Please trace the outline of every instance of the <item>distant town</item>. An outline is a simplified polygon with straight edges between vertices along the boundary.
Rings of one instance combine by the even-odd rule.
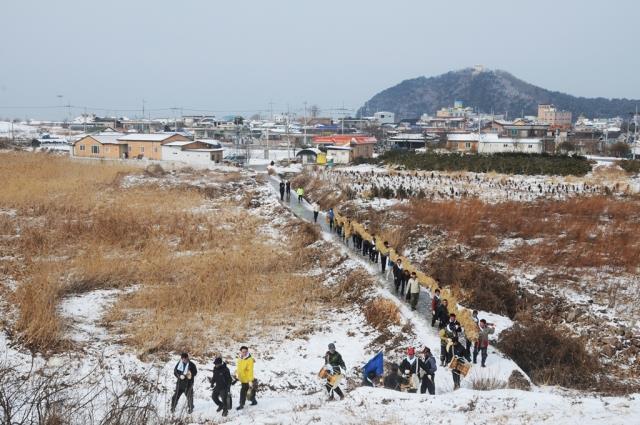
[[[558,109],[553,105],[539,105],[537,115],[507,120],[504,115],[480,113],[459,100],[438,110],[435,115],[423,114],[420,118],[396,120],[394,112],[379,111],[368,117],[323,117],[318,107],[311,108],[303,114],[271,113],[267,117],[257,114],[247,118],[242,116],[186,115],[170,118],[126,118],[102,117],[86,113],[76,118],[62,121],[9,120],[0,123],[0,141],[29,147],[35,150],[61,152],[80,158],[157,160],[179,162],[198,167],[226,163],[240,166],[252,161],[284,160],[306,164],[347,164],[372,158],[389,150],[470,154],[490,154],[512,152],[535,154],[561,154],[634,158],[640,153],[637,130],[638,114],[615,118],[601,118],[573,117],[571,112]]]

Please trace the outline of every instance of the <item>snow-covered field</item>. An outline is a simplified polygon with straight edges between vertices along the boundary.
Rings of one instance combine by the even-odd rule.
[[[22,123],[13,123],[6,121],[0,121],[0,138],[8,138],[12,136],[16,137],[27,138],[33,138],[38,137],[39,133],[38,127]]]
[[[437,172],[419,171],[401,172],[387,169],[379,166],[361,165],[311,171],[313,177],[343,188],[348,188],[360,196],[367,198],[409,198],[416,197],[434,200],[456,200],[466,198],[477,198],[489,202],[512,201],[534,201],[540,199],[555,199],[560,200],[575,196],[585,196],[609,193],[620,194],[636,194],[640,189],[636,178],[604,178],[594,172],[582,178],[575,177],[506,175],[491,173],[449,172]]]
[[[258,406],[249,406],[240,412],[233,410],[226,419],[216,412],[205,377],[210,376],[213,365],[213,358],[194,358],[199,370],[195,386],[195,411],[187,416],[184,397],[180,402],[174,420],[182,423],[281,424],[329,423],[336,424],[403,424],[448,423],[452,424],[487,423],[512,424],[533,423],[564,424],[621,424],[640,423],[640,394],[624,397],[604,397],[549,387],[532,386],[532,391],[509,389],[478,391],[472,389],[473,381],[482,378],[505,381],[519,366],[490,346],[486,370],[475,366],[462,384],[462,389],[454,391],[450,372],[441,367],[436,374],[436,396],[401,393],[380,388],[361,388],[359,369],[378,351],[373,341],[381,334],[367,323],[358,305],[328,309],[312,322],[274,332],[263,332],[258,322],[248,344],[256,360],[255,374],[259,384]],[[120,394],[135,376],[143,375],[153,383],[153,403],[162,417],[170,417],[169,404],[175,382],[172,371],[178,359],[177,353],[143,359],[102,324],[102,318],[111,303],[126,291],[136,291],[135,287],[125,290],[99,290],[65,298],[58,308],[69,325],[69,336],[74,345],[69,351],[46,359],[39,355],[33,357],[4,332],[0,333],[0,363],[26,374],[35,365],[63,375],[70,381],[80,380],[71,391],[75,397],[83,396],[97,388],[106,388],[105,394]],[[402,336],[401,343],[385,350],[385,362],[400,362],[408,346],[429,346],[437,357],[439,350],[439,339],[426,311],[412,312],[408,305],[389,290],[389,285],[374,266],[338,241],[333,235],[325,233],[318,243],[329,258],[342,259],[334,271],[320,267],[308,270],[309,274],[325,276],[324,284],[329,285],[340,275],[357,268],[364,269],[377,282],[370,295],[391,300],[398,306],[403,323],[410,324],[412,331]],[[317,374],[323,363],[323,356],[329,342],[335,343],[347,366],[346,400],[329,402]],[[253,187],[260,207],[253,213],[272,218],[269,227],[261,230],[265,237],[276,238],[294,218],[292,211],[282,209],[270,180]],[[139,184],[141,179],[169,185],[186,184],[203,187],[208,184],[207,175],[179,176],[170,174],[159,178],[144,177],[126,178],[122,183],[126,186]],[[220,346],[216,340],[210,343],[229,362],[232,372],[240,342],[235,346]],[[509,319],[482,311],[479,315],[498,325],[496,335],[513,324]],[[106,407],[97,397],[91,405],[91,414],[99,417]],[[249,188],[230,180],[229,189],[241,197]],[[306,206],[296,207],[294,202],[291,207],[305,219],[310,215]],[[238,400],[239,388],[237,384],[232,390],[235,406]]]

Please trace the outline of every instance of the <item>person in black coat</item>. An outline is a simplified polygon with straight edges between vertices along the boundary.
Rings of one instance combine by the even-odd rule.
[[[436,312],[436,316],[439,323],[439,329],[442,329],[446,327],[450,320],[450,315],[448,309],[448,301],[445,299],[443,299],[440,304]]]
[[[452,344],[449,349],[449,357],[453,358],[456,357],[458,361],[464,363],[466,362],[465,353],[465,347],[459,342],[457,337],[452,338]],[[452,376],[454,384],[454,390],[460,389],[460,372],[452,368]]]
[[[398,293],[402,279],[403,269],[402,264],[402,260],[398,259],[394,265],[393,263],[393,269],[392,269],[394,280],[395,289],[396,293]]]
[[[391,372],[385,377],[383,382],[384,388],[393,390],[400,391],[402,387],[408,385],[408,380],[399,375],[399,370],[398,365],[394,364],[391,367]]]
[[[369,240],[363,238],[362,245],[362,255],[364,256],[368,256],[369,254],[371,244]]]
[[[286,181],[285,187],[286,197],[287,201],[290,201],[291,188],[291,184],[290,181]]]
[[[222,416],[227,416],[230,405],[229,398],[230,400],[230,388],[232,384],[232,380],[230,372],[227,366],[220,357],[215,359],[214,364],[213,375],[210,381],[213,388],[212,393],[212,398],[214,402],[218,407],[217,412],[222,411]]]
[[[420,393],[424,394],[428,391],[430,395],[435,395],[435,373],[437,369],[437,363],[435,358],[428,347],[423,350],[424,358],[419,360],[419,365],[420,369],[424,372],[421,379],[421,384]]]
[[[380,251],[380,256],[381,270],[383,274],[385,274],[387,262],[387,259],[389,254],[388,249],[389,251],[389,243],[386,241],[384,241],[383,246],[385,247],[386,251],[385,253],[381,252]]]
[[[279,185],[279,189],[281,201],[284,201],[285,188],[285,184],[284,181],[281,181]]]
[[[189,359],[188,353],[182,353],[181,358],[174,368],[174,375],[177,379],[176,386],[171,402],[171,413],[175,412],[176,406],[181,395],[185,394],[187,401],[188,413],[192,413],[194,408],[193,399],[193,389],[194,379],[197,373],[196,365],[191,361]]]

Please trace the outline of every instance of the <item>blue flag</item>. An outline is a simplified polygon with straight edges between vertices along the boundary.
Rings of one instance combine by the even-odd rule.
[[[374,372],[378,376],[382,376],[384,373],[384,362],[383,353],[379,351],[373,358],[368,361],[364,367],[363,371],[364,377],[367,377],[370,372]]]

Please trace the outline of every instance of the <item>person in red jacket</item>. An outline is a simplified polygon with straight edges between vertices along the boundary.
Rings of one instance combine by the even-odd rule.
[[[440,295],[440,289],[436,289],[434,294],[431,299],[431,304],[432,318],[431,323],[432,327],[435,327],[435,324],[437,320],[437,314],[438,308],[440,305],[441,300]]]

